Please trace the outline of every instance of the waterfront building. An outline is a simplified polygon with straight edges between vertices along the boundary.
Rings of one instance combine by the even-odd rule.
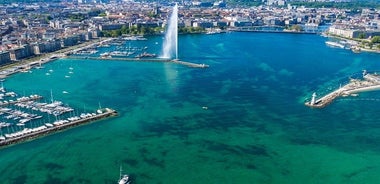
[[[62,47],[64,47],[73,46],[78,44],[79,38],[77,35],[72,35],[74,36],[69,36],[61,39],[61,43]]]
[[[227,27],[228,26],[228,22],[222,21],[215,21],[214,23],[213,21],[213,26],[216,27]]]
[[[124,24],[100,24],[99,26],[99,30],[103,31],[108,30],[114,30],[121,29],[123,25],[126,25]]]
[[[203,21],[199,22],[195,21],[197,22],[193,22],[193,27],[194,27],[209,28],[214,27],[212,22]]]
[[[99,29],[94,29],[96,30],[91,30],[90,33],[92,38],[99,38],[101,35],[101,33]]]
[[[7,51],[4,52],[0,51],[0,65],[4,65],[10,62],[11,62],[10,53]]]
[[[233,27],[249,27],[253,26],[253,25],[252,21],[246,20],[236,20],[238,21],[234,21],[230,22],[230,26]]]
[[[346,29],[333,26],[331,26],[328,30],[329,33],[335,35],[349,38],[353,38],[358,37],[359,33],[359,31],[357,30]]]
[[[331,26],[328,31],[331,34],[343,37],[350,38],[359,38],[359,35],[363,34],[365,38],[370,38],[374,36],[380,36],[380,30],[373,30],[357,29],[353,29],[341,27]]]
[[[35,43],[33,46],[33,50],[34,54],[38,55],[39,54],[51,52],[56,51],[62,48],[61,45],[61,41],[57,39],[53,40],[51,40],[43,42]]]
[[[26,44],[27,45],[24,45],[20,47],[12,49],[8,52],[10,52],[10,56],[11,60],[15,61],[29,57],[33,55],[32,49],[31,46]]]

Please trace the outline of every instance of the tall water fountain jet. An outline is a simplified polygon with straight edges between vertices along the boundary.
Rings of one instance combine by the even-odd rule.
[[[167,33],[166,31],[165,39],[163,45],[163,53],[162,58],[166,58],[171,59],[178,59],[178,6],[177,4],[173,7],[173,11],[170,17],[168,24]]]

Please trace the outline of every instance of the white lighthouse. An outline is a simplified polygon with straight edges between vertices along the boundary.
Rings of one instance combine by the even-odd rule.
[[[364,69],[362,75],[363,75],[363,79],[364,77],[367,73],[366,69],[365,71]]]
[[[315,92],[312,94],[312,98],[310,104],[310,105],[314,105],[315,104],[316,96],[317,96]]]

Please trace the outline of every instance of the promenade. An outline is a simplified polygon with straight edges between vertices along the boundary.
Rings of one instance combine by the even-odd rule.
[[[15,73],[25,71],[35,66],[44,64],[66,56],[68,54],[74,51],[81,50],[90,47],[112,40],[114,38],[99,38],[73,46],[61,49],[54,52],[39,55],[17,61],[0,67],[0,79],[3,79]]]

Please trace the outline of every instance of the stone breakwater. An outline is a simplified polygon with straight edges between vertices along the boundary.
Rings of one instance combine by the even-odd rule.
[[[369,74],[365,72],[363,74],[363,78],[362,80],[356,79],[351,79],[349,83],[318,99],[317,100],[316,95],[314,92],[312,99],[309,101],[305,103],[305,105],[310,107],[317,108],[322,108],[326,106],[332,102],[334,100],[339,97],[353,96],[357,96],[357,93],[369,91],[380,90],[380,76],[376,74]]]

